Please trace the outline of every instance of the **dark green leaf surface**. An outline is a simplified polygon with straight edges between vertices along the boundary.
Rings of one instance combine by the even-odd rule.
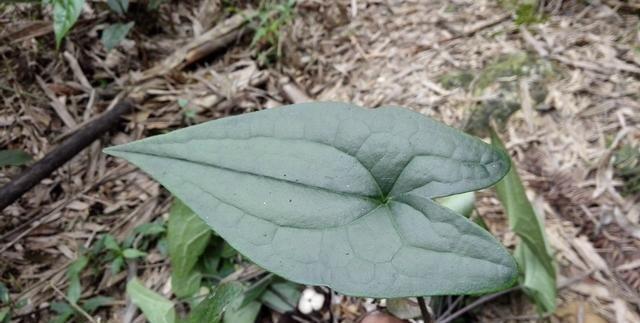
[[[256,320],[262,306],[261,302],[253,301],[245,305],[241,306],[239,302],[235,302],[231,304],[224,314],[223,323],[252,323],[256,322]]]
[[[307,103],[221,119],[132,143],[107,149],[107,153],[127,159],[149,173],[189,206],[236,249],[264,268],[298,283],[329,286],[342,293],[359,296],[386,297],[480,293],[508,287],[516,277],[516,266],[511,256],[490,234],[458,214],[436,203],[431,199],[487,187],[502,178],[509,168],[509,162],[504,154],[479,140],[410,110],[392,107],[370,110],[343,103]]]
[[[185,297],[190,296],[199,290],[202,274],[195,267],[199,257],[204,251],[211,236],[211,229],[196,214],[177,199],[171,209],[168,226],[169,255],[172,268],[171,275],[174,294],[179,297]]]
[[[58,49],[62,40],[76,22],[80,15],[85,1],[83,0],[53,0],[53,10],[54,30],[56,42],[56,46]]]
[[[141,258],[146,256],[147,255],[146,253],[136,249],[133,248],[129,248],[122,251],[122,255],[123,257],[128,259]]]
[[[114,303],[115,301],[114,299],[110,297],[101,296],[97,296],[92,298],[88,299],[82,304],[82,308],[88,313],[92,313],[101,307],[107,306]]]
[[[237,299],[243,290],[242,284],[235,282],[230,282],[228,283],[224,283],[218,286],[211,295],[210,295],[195,307],[191,313],[188,320],[189,323],[199,323],[203,322],[212,323],[217,323],[221,322],[222,316],[227,307],[236,299]]]
[[[0,167],[9,166],[20,166],[25,164],[32,160],[31,156],[25,152],[21,150],[0,150]]]
[[[130,30],[134,26],[134,22],[125,23],[118,23],[112,24],[103,30],[101,38],[101,41],[107,50],[108,51],[118,46],[126,37]]]
[[[111,10],[120,15],[125,15],[128,10],[129,5],[129,1],[127,0],[107,0],[107,4]]]
[[[301,286],[297,284],[287,281],[275,283],[270,285],[268,290],[263,293],[260,298],[261,302],[266,306],[277,312],[282,313],[293,311],[295,311],[296,308],[301,295]]]
[[[555,270],[546,240],[543,226],[540,221],[527,197],[524,187],[515,169],[511,169],[503,179],[496,186],[497,194],[507,213],[511,228],[522,241],[516,249],[515,256],[518,263],[524,270],[524,275],[521,279],[525,292],[533,298],[541,312],[554,312],[556,305],[556,279]],[[492,144],[497,148],[505,151],[505,147],[496,133],[492,131]]]
[[[69,267],[67,271],[68,281],[69,279],[69,285],[67,293],[67,297],[70,302],[76,303],[80,298],[82,291],[80,276],[81,273],[88,264],[90,260],[85,256],[81,256],[72,263]]]

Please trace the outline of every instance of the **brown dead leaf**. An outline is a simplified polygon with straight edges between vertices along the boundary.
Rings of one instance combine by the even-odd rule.
[[[607,323],[608,321],[602,317],[595,313],[593,309],[589,303],[583,302],[572,302],[564,305],[557,309],[556,316],[563,322],[567,322],[601,323]]]
[[[405,323],[406,321],[401,320],[391,315],[384,313],[379,312],[376,312],[369,314],[360,322],[363,323]]]

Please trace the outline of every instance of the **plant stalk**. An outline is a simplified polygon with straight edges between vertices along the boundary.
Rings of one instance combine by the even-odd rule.
[[[417,299],[420,309],[421,313],[424,323],[432,323],[433,321],[431,316],[428,310],[425,302],[424,297],[417,297]]]

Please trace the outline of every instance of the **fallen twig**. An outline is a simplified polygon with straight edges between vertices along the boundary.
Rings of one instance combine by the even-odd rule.
[[[74,309],[83,315],[89,322],[93,323],[97,323],[95,319],[79,306],[74,302],[73,302],[61,291],[52,283],[50,283],[50,287],[58,294]]]
[[[43,158],[0,189],[0,210],[2,210],[11,204],[23,194],[49,175],[56,169],[61,166],[76,155],[108,130],[115,126],[120,120],[121,116],[132,110],[133,106],[132,102],[128,100],[124,100],[115,105],[113,109],[107,111],[100,117],[84,126]]]
[[[290,102],[295,104],[307,102],[311,101],[310,97],[292,81],[287,78],[283,78],[279,80],[281,91],[284,97]]]
[[[220,23],[208,31],[190,41],[154,67],[145,71],[142,77],[139,81],[143,81],[178,70],[180,70],[210,55],[225,48],[235,40],[242,36],[247,30],[244,26],[253,15],[253,11],[245,11],[231,17]]]
[[[414,49],[414,53],[416,53],[432,49],[437,46],[455,40],[467,37],[470,37],[483,30],[497,25],[511,18],[511,13],[507,13],[489,20],[483,21],[464,29],[460,32],[451,36],[442,38],[430,44],[423,44],[419,45]]]

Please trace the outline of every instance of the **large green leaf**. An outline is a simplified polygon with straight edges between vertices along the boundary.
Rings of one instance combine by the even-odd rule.
[[[189,323],[200,323],[204,322],[211,323],[217,323],[221,322],[222,316],[228,306],[242,294],[243,288],[241,284],[236,282],[230,282],[228,283],[224,283],[220,285],[205,299],[194,308],[191,313],[188,320]]]
[[[147,288],[137,279],[134,278],[127,283],[126,292],[130,296],[133,303],[139,307],[144,314],[149,323],[176,323],[176,313],[172,302],[153,291]]]
[[[554,312],[556,305],[556,278],[553,258],[550,254],[548,245],[545,237],[544,228],[527,197],[524,187],[517,173],[513,167],[507,174],[496,186],[498,196],[506,211],[511,228],[522,241],[516,249],[515,256],[518,263],[524,270],[524,274],[521,278],[521,283],[525,291],[536,303],[541,312]],[[506,151],[504,145],[495,132],[491,131],[492,143],[496,148]]]
[[[191,295],[198,291],[202,275],[200,271],[195,268],[197,262],[200,256],[204,251],[211,236],[211,229],[195,214],[185,205],[181,202],[177,200],[171,208],[168,224],[168,231],[169,253],[172,269],[171,274],[172,284],[172,288],[176,296],[181,297],[186,297]]]
[[[487,187],[502,178],[509,168],[508,156],[481,141],[410,110],[388,107],[371,110],[343,103],[306,103],[221,119],[132,143],[107,149],[107,153],[125,158],[150,174],[188,205],[236,249],[264,268],[298,283],[329,286],[342,293],[359,296],[384,297],[479,293],[505,288],[513,283],[517,272],[513,258],[490,234],[460,215],[435,203],[432,199]]]
[[[55,33],[56,46],[58,49],[62,40],[76,22],[80,15],[85,1],[83,0],[52,0],[53,6],[54,34]]]

